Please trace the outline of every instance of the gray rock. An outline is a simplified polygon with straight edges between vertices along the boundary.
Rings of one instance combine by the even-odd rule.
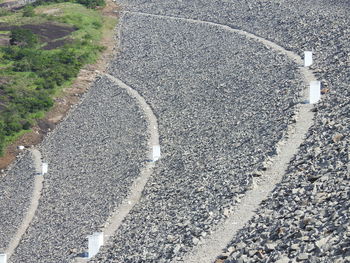
[[[309,254],[303,253],[302,253],[298,255],[297,258],[298,261],[304,261],[308,260],[309,256]]]
[[[268,243],[265,245],[268,250],[274,250],[276,248],[277,244],[275,243]]]
[[[192,250],[194,237],[222,222],[225,209],[237,204],[252,185],[255,171],[263,171],[271,156],[275,154],[275,145],[284,135],[288,125],[294,121],[294,104],[300,101],[299,92],[303,86],[294,63],[253,41],[211,26],[202,26],[181,21],[142,16],[129,13],[123,17],[120,53],[111,63],[109,72],[125,81],[141,93],[159,118],[159,126],[164,156],[157,166],[143,193],[142,201],[136,205],[115,235],[111,244],[92,262],[169,262]],[[349,4],[344,0],[248,1],[219,1],[121,0],[128,10],[205,20],[240,28],[271,40],[301,55],[307,49],[313,50],[315,63],[311,68],[329,91],[315,107],[315,121],[297,155],[291,162],[283,180],[260,207],[252,221],[239,232],[228,246],[241,242],[245,245],[235,257],[229,256],[228,262],[255,260],[247,257],[249,251],[278,240],[281,245],[270,251],[271,258],[277,258],[288,250],[290,259],[285,257],[280,259],[285,262],[300,260],[317,255],[322,262],[344,261],[347,256],[345,230],[338,227],[348,223],[349,213],[348,155],[349,141],[345,135],[350,134],[349,123],[348,55],[350,50],[348,38],[349,26]],[[101,91],[95,89],[95,99],[88,98],[82,109],[64,127],[61,135],[49,139],[44,147],[46,156],[51,160],[56,160],[54,173],[46,185],[46,191],[38,214],[13,260],[24,263],[33,254],[33,262],[40,262],[49,253],[49,262],[62,262],[73,256],[67,254],[68,249],[77,248],[79,252],[86,244],[85,235],[94,231],[107,219],[109,213],[125,196],[127,187],[138,174],[144,147],[142,132],[145,126],[136,108],[129,108],[134,103],[121,94],[108,93],[112,90],[111,83],[103,82]],[[306,254],[307,244],[316,242],[323,233],[334,235],[334,243],[319,256],[317,249]],[[68,241],[61,237],[58,245],[52,239],[63,230],[70,233]],[[80,185],[86,185],[95,195],[79,193]],[[76,154],[82,154],[79,165],[72,163]],[[93,215],[88,218],[84,213],[87,204]],[[105,181],[96,176],[102,173],[108,175]],[[168,235],[175,236],[168,248]],[[340,194],[317,196],[319,192]],[[315,218],[314,222],[302,222],[306,218]],[[97,154],[92,156],[81,144]],[[64,149],[58,159],[56,149]],[[103,124],[90,126],[99,119]],[[115,146],[106,150],[108,141]],[[50,246],[55,248],[52,253],[47,251]],[[97,206],[89,207],[96,199]],[[102,193],[111,197],[104,200]],[[120,120],[111,124],[111,118]],[[62,252],[62,258],[56,258]],[[55,202],[62,199],[62,204]]]
[[[280,258],[275,262],[278,263],[289,263],[290,261],[290,259],[286,256]]]
[[[48,161],[50,169],[44,181],[44,188],[36,214],[15,253],[11,258],[12,262],[65,262],[83,252],[87,245],[87,235],[97,231],[103,226],[116,206],[125,198],[128,188],[136,177],[139,176],[139,170],[146,155],[146,124],[136,103],[122,90],[104,78],[95,84],[85,96],[82,102],[58,128],[43,141],[41,148],[44,159]]]

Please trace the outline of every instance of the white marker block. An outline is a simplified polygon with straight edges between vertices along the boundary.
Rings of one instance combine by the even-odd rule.
[[[158,160],[159,160],[159,159],[161,155],[160,147],[161,146],[157,145],[152,147],[151,160],[154,162]]]
[[[0,254],[0,263],[7,263],[7,255],[5,254]]]
[[[320,100],[321,96],[321,85],[320,81],[312,81],[310,82],[309,99],[309,103],[312,104],[316,103]]]
[[[22,145],[21,145],[19,146],[18,147],[19,150],[24,150],[26,148]]]
[[[93,257],[98,253],[100,248],[103,244],[104,240],[103,236],[103,232],[96,232],[92,235],[88,236],[88,258],[92,258]]]
[[[312,53],[311,51],[305,51],[304,54],[304,66],[306,67],[311,66],[313,62]]]
[[[48,163],[42,163],[42,175],[46,174],[48,171]]]

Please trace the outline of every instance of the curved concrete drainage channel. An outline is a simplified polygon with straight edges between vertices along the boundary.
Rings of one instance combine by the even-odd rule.
[[[140,200],[142,192],[147,182],[153,171],[156,162],[160,157],[159,135],[158,130],[158,122],[156,117],[151,108],[140,94],[135,90],[128,86],[120,80],[108,74],[104,74],[107,77],[119,87],[126,90],[128,94],[136,100],[146,117],[148,124],[148,129],[147,131],[149,135],[148,143],[149,153],[149,160],[141,170],[140,175],[134,182],[130,189],[129,194],[122,204],[118,206],[106,225],[106,226],[100,233],[96,233],[89,237],[89,248],[88,257],[79,257],[74,259],[73,262],[86,262],[97,253],[99,249],[104,243],[106,244],[114,234],[121,224],[123,220],[138,201]]]
[[[21,224],[17,230],[8,247],[5,251],[6,258],[10,259],[10,258],[19,244],[22,237],[31,223],[37,209],[39,202],[43,185],[44,178],[43,176],[46,171],[47,173],[47,166],[44,164],[46,167],[44,172],[43,169],[43,164],[41,158],[41,153],[36,149],[31,149],[32,158],[34,163],[35,169],[34,187],[31,199],[30,204]],[[5,262],[6,263],[6,259]]]
[[[313,105],[309,103],[309,93],[305,88],[301,97],[302,100],[297,107],[296,112],[296,123],[288,127],[286,138],[279,142],[277,150],[278,154],[274,159],[270,161],[266,171],[262,175],[259,179],[255,180],[251,190],[247,191],[245,195],[241,200],[239,206],[233,208],[228,214],[227,218],[221,225],[217,226],[207,238],[202,239],[199,244],[187,255],[183,259],[181,262],[191,263],[214,262],[216,258],[233,238],[239,229],[243,228],[246,223],[253,217],[261,202],[268,197],[268,195],[281,180],[287,168],[288,164],[294,155],[297,154],[299,147],[304,140],[308,130],[313,123],[314,114],[312,111]],[[230,32],[242,35],[250,39],[257,41],[281,54],[286,56],[300,66],[299,70],[303,78],[305,85],[308,86],[311,82],[316,81],[316,77],[307,67],[303,67],[303,59],[293,52],[289,51],[278,45],[268,40],[242,30],[234,29],[228,26],[211,22],[196,20],[192,19],[150,14],[139,12],[129,12],[124,12],[142,16],[161,18],[169,20],[176,20],[201,25],[207,25],[221,28]]]

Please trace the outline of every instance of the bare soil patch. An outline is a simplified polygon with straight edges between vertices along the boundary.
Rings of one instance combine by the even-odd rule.
[[[52,41],[47,42],[47,44],[41,49],[47,50],[51,50],[62,46],[66,44],[72,43],[72,40],[68,38],[67,39],[63,39]]]
[[[114,34],[110,32],[105,32],[100,44],[106,47],[97,62],[93,64],[87,65],[81,70],[78,76],[72,85],[72,86],[64,90],[62,96],[56,98],[54,107],[47,113],[43,119],[38,122],[39,123],[32,128],[32,131],[25,134],[5,149],[5,153],[3,157],[0,157],[0,169],[4,172],[8,165],[12,163],[20,152],[18,146],[22,145],[29,148],[40,143],[48,132],[54,129],[57,124],[64,118],[72,107],[74,105],[78,103],[81,97],[90,87],[98,74],[105,72],[109,61],[113,54],[115,43],[114,38]],[[116,19],[118,17],[115,11],[119,10],[118,6],[111,0],[107,0],[106,5],[102,10],[104,16],[112,17]]]
[[[51,22],[39,24],[28,24],[21,26],[12,26],[4,24],[0,24],[0,31],[8,31],[19,28],[30,29],[34,34],[38,35],[39,38],[42,43],[47,43],[44,49],[48,50],[56,48],[62,46],[67,43],[71,41],[70,39],[61,39],[66,37],[76,30],[74,27],[69,26]]]
[[[76,30],[75,28],[69,26],[57,24],[55,23],[45,23],[41,24],[37,24],[37,25],[30,24],[22,26],[23,28],[31,30],[31,31],[39,36],[45,41],[49,41],[56,40],[56,39],[64,37],[70,34]]]

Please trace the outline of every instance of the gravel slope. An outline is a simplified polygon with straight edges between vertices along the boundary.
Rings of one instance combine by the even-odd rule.
[[[297,101],[298,91],[302,88],[298,80],[300,76],[296,73],[296,65],[262,45],[238,35],[213,26],[203,26],[180,21],[171,21],[159,18],[127,14],[123,18],[121,32],[121,50],[116,60],[111,63],[110,73],[121,79],[140,93],[152,107],[159,120],[159,130],[162,149],[162,159],[156,166],[154,174],[146,186],[141,200],[131,212],[115,235],[114,245],[104,249],[100,256],[92,262],[167,262],[186,252],[210,231],[211,225],[220,222],[227,210],[231,208],[251,185],[253,172],[263,168],[263,161],[275,154],[275,144],[280,140],[293,116],[293,106]]]
[[[131,8],[139,11],[195,18],[223,23],[258,34],[300,54],[307,49],[313,49],[315,54],[315,73],[329,91],[323,98],[322,102],[317,105],[315,123],[299,153],[290,165],[289,171],[282,183],[262,206],[257,215],[228,247],[228,252],[221,256],[221,261],[230,262],[287,262],[295,260],[313,262],[350,262],[350,229],[349,222],[350,212],[349,194],[350,190],[349,179],[350,112],[349,99],[350,91],[349,86],[350,72],[349,68],[350,34],[350,6],[348,1],[326,1],[320,0],[306,1],[302,0],[294,1],[285,1],[193,1],[189,2],[167,1],[126,1],[135,5]]]
[[[42,144],[42,153],[44,158],[49,164],[49,173],[45,176],[44,187],[36,216],[11,260],[13,262],[69,262],[70,258],[75,257],[87,247],[87,235],[101,228],[117,204],[121,202],[126,195],[129,187],[133,181],[139,174],[139,170],[145,157],[146,147],[146,124],[139,109],[131,98],[107,79],[103,78],[97,81],[79,106]]]
[[[4,251],[8,246],[11,240],[21,223],[25,212],[29,205],[34,185],[35,168],[30,151],[26,151],[16,162],[12,164],[11,168],[6,172],[6,176],[0,179],[0,251]]]
[[[251,185],[253,173],[263,167],[263,162],[274,153],[274,145],[282,136],[293,115],[293,107],[300,89],[294,65],[284,58],[256,43],[212,27],[196,26],[181,22],[127,15],[123,24],[122,52],[113,63],[111,72],[141,93],[152,106],[159,119],[163,157],[144,192],[144,196],[115,235],[113,247],[107,247],[94,262],[166,262],[179,258],[210,231],[211,225],[218,223]],[[350,117],[349,94],[350,8],[347,1],[304,0],[222,1],[122,0],[130,10],[200,19],[230,25],[264,37],[300,54],[308,48],[315,51],[315,73],[329,91],[317,106],[315,123],[300,151],[290,165],[289,172],[267,201],[262,204],[256,216],[232,241],[218,262],[350,262],[349,189],[349,129]],[[77,110],[43,145],[44,156],[49,160],[50,170],[37,216],[13,259],[16,262],[65,262],[82,251],[86,243],[86,236],[99,228],[126,193],[127,187],[138,174],[145,150],[144,137],[145,125],[138,110],[132,106],[134,102],[122,92],[116,97],[112,97],[120,91],[106,80],[102,80]],[[19,208],[24,210],[27,190],[25,180],[19,200]],[[11,226],[5,221],[3,231],[7,236],[11,235]],[[121,122],[109,122],[110,116],[121,118]],[[8,201],[1,200],[0,205],[7,207]],[[18,215],[12,214],[15,222],[20,222]],[[23,164],[23,170],[27,170],[30,164]],[[104,178],[97,177],[103,170]]]
[[[350,188],[349,179],[350,119],[349,56],[350,46],[349,42],[350,34],[349,4],[343,4],[342,9],[336,8],[339,4],[331,3],[304,9],[305,5],[290,5],[290,9],[281,9],[282,16],[293,9],[293,21],[288,22],[289,30],[283,25],[277,27],[277,34],[265,33],[280,42],[284,41],[285,45],[300,52],[303,47],[313,48],[316,55],[315,73],[322,81],[323,87],[330,91],[317,106],[315,123],[299,153],[291,163],[287,175],[271,196],[262,206],[257,215],[227,248],[229,252],[224,255],[223,259],[230,255],[225,262],[238,262],[243,259],[247,262],[265,262],[269,260],[273,262],[290,262],[294,260],[304,262],[350,262],[350,206],[349,199]],[[265,25],[267,19],[259,16],[257,21]],[[284,35],[277,35],[284,30],[288,33]],[[263,253],[256,253],[259,249]],[[259,31],[263,34],[262,27]]]

